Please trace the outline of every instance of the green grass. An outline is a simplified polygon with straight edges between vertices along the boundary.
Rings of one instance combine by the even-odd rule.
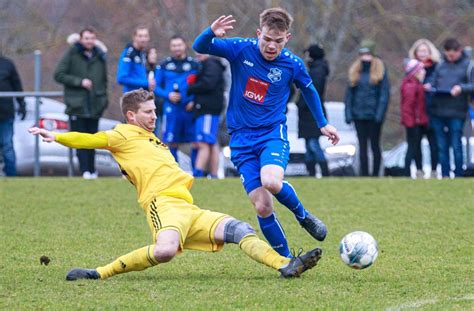
[[[426,310],[474,309],[474,183],[472,179],[415,181],[402,179],[290,179],[306,206],[327,222],[329,234],[325,242],[317,243],[297,225],[289,211],[281,206],[276,207],[292,247],[308,249],[320,244],[325,252],[319,265],[296,280],[279,280],[277,272],[251,261],[234,245],[227,245],[223,252],[214,254],[186,251],[171,262],[142,272],[123,274],[104,281],[65,282],[65,275],[71,267],[94,267],[105,264],[122,254],[151,243],[151,236],[143,213],[136,202],[134,189],[125,180],[104,178],[87,181],[80,179],[5,179],[0,179],[1,252],[0,263],[0,309],[67,309],[71,310],[82,309],[198,309],[202,310],[229,309],[271,310],[280,309],[326,310],[367,309],[400,309],[419,307]],[[203,208],[224,212],[246,221],[258,228],[253,210],[238,179],[220,181],[198,180],[192,190],[197,205]],[[353,230],[363,230],[372,234],[379,242],[379,256],[373,267],[359,272],[346,267],[339,258],[338,245],[343,235]],[[40,265],[39,257],[46,254],[52,260],[48,266]]]

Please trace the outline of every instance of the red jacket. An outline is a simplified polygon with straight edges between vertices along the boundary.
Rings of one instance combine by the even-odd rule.
[[[422,83],[414,77],[405,77],[402,82],[401,87],[401,102],[400,106],[401,110],[401,122],[405,127],[426,126],[428,125],[428,116],[426,110],[425,95],[425,91]]]

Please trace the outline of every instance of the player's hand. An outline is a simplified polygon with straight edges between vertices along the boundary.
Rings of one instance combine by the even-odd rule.
[[[190,102],[186,105],[185,109],[187,112],[192,111],[194,104],[194,102],[192,101]]]
[[[92,89],[93,84],[91,80],[87,79],[83,79],[81,82],[81,86],[84,88],[88,89],[88,90]]]
[[[53,133],[47,130],[38,128],[39,127],[33,127],[28,129],[28,132],[33,135],[40,135],[43,139],[44,142],[54,142],[56,139],[55,135],[51,134]]]
[[[177,104],[181,99],[181,94],[178,92],[170,92],[168,97],[171,102]]]
[[[337,132],[336,128],[329,124],[320,129],[320,130],[323,135],[328,137],[328,141],[329,139],[333,145],[335,145],[339,142],[340,138],[338,133]]]
[[[236,22],[232,15],[227,15],[229,16],[222,15],[211,24],[211,29],[216,36],[221,38],[225,36],[227,31],[233,29],[233,28],[232,24]]]
[[[148,79],[149,91],[153,92],[155,90],[156,86],[156,80],[154,78],[150,78]]]
[[[460,95],[462,91],[461,87],[458,85],[454,85],[451,90],[450,92],[453,97],[456,97]]]

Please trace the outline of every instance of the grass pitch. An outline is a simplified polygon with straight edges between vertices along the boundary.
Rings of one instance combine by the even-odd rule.
[[[227,309],[271,310],[292,309],[308,310],[321,309],[386,309],[393,310],[417,308],[432,309],[474,309],[474,246],[474,183],[472,179],[418,181],[402,179],[290,179],[306,207],[324,220],[329,228],[328,238],[322,243],[315,241],[299,226],[285,207],[278,205],[277,210],[292,247],[308,249],[320,245],[325,252],[318,266],[298,279],[284,280],[278,278],[278,273],[249,259],[234,245],[227,245],[222,252],[213,254],[187,251],[169,263],[140,272],[124,274],[102,281],[65,282],[67,270],[74,267],[94,267],[108,263],[120,255],[151,243],[151,237],[144,214],[136,202],[134,188],[124,180],[102,178],[95,180],[49,178],[33,179],[0,179],[1,254],[0,267],[0,309],[70,309],[163,309],[170,310],[197,309],[204,310]],[[249,222],[258,229],[254,213],[238,179],[196,181],[192,191],[196,204],[203,208],[224,212]],[[346,267],[339,258],[338,245],[343,235],[353,230],[363,230],[372,234],[379,242],[379,256],[374,266],[359,272]],[[48,266],[40,265],[40,258],[44,255],[52,259]]]

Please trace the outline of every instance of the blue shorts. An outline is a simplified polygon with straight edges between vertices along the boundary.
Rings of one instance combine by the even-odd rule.
[[[189,143],[194,141],[194,120],[191,112],[183,111],[179,109],[166,109],[163,115],[162,124],[162,132],[163,142],[168,144],[171,143]]]
[[[290,147],[287,135],[287,127],[283,123],[271,129],[248,131],[237,131],[232,133],[230,141],[231,156],[231,160],[239,172],[242,182],[247,193],[261,186],[260,170],[263,166],[271,164],[280,166],[285,170],[289,159]]]
[[[219,116],[217,115],[206,114],[198,117],[195,121],[195,142],[202,142],[210,144],[215,144],[217,141],[217,137],[219,125]]]

